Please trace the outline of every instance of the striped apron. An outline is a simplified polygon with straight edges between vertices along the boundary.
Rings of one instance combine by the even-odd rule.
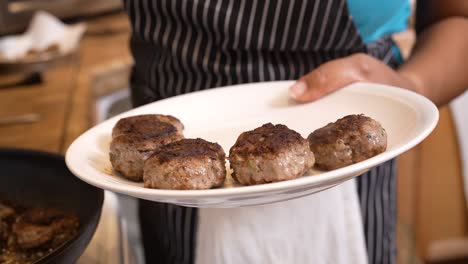
[[[125,8],[131,19],[133,32],[130,43],[135,62],[131,78],[132,99],[135,106],[185,93],[227,85],[252,82],[298,79],[324,62],[359,52],[370,54],[393,67],[398,66],[392,50],[393,42],[389,36],[369,44],[364,44],[346,6],[346,0],[271,0],[267,1],[249,0],[124,0]],[[364,233],[369,263],[395,263],[396,250],[395,229],[396,218],[395,163],[390,161],[357,178],[357,185],[364,226]],[[140,219],[147,263],[194,263],[199,215],[198,209],[145,201],[140,201]]]

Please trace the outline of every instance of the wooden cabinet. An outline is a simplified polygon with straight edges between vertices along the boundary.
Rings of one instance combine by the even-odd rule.
[[[399,223],[398,240],[401,253],[399,257],[400,263],[415,263],[410,261],[414,257],[413,252],[423,260],[428,262],[457,255],[468,255],[468,219],[467,204],[464,192],[460,158],[456,132],[449,108],[445,107],[440,110],[440,121],[433,133],[422,143],[399,158],[398,169],[398,197]]]

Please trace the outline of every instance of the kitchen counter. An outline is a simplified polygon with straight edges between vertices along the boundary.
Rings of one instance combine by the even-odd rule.
[[[120,65],[130,65],[132,61],[128,47],[128,41],[130,33],[130,27],[126,15],[121,13],[93,19],[88,22],[88,30],[81,42],[79,52],[63,65],[49,70],[43,73],[43,82],[33,85],[16,86],[12,88],[0,88],[0,118],[32,113],[40,114],[40,118],[38,122],[26,124],[6,125],[0,126],[0,147],[6,147],[27,148],[55,152],[64,153],[73,140],[93,124],[93,97],[97,94],[91,90],[94,86],[90,83],[98,72]],[[0,76],[0,83],[4,82],[10,76]]]

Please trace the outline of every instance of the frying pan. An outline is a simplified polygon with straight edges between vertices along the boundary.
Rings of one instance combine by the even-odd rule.
[[[81,181],[73,175],[67,168],[63,157],[56,154],[29,150],[13,149],[0,149],[0,195],[14,203],[26,206],[52,207],[77,213],[80,221],[80,227],[76,236],[56,250],[40,259],[37,263],[73,263],[81,256],[92,237],[99,221],[104,195],[103,191]]]

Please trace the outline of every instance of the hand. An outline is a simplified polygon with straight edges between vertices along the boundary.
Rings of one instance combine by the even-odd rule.
[[[421,92],[417,80],[411,76],[402,72],[398,72],[394,70],[380,61],[368,55],[360,53],[325,63],[301,78],[290,88],[290,96],[299,102],[311,102],[331,93],[349,84],[356,82],[371,82],[396,86],[419,92]]]

